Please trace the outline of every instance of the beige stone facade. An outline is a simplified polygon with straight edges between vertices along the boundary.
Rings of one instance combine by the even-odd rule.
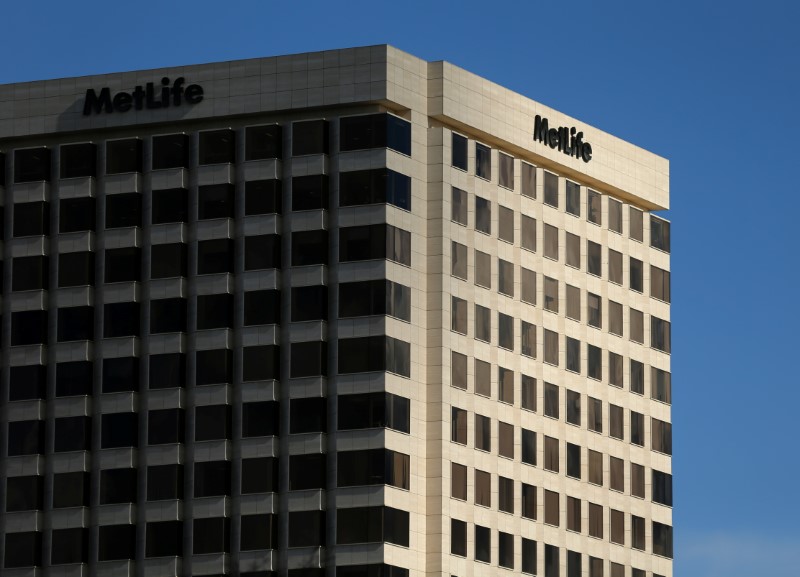
[[[291,577],[367,575],[479,577],[513,572],[549,577],[672,577],[672,536],[669,223],[649,212],[669,209],[669,161],[452,65],[424,61],[386,45],[361,48],[0,86],[0,153],[5,164],[0,189],[4,203],[2,349],[2,419],[9,433],[0,480],[24,477],[42,485],[32,505],[6,506],[2,516],[4,575],[287,575]],[[85,91],[109,86],[112,95],[164,77],[202,86],[202,101],[155,109],[84,113]],[[343,426],[341,397],[384,392],[409,400],[409,426]],[[339,453],[382,449],[407,456],[406,481],[343,485]],[[342,285],[385,279],[410,291],[408,315],[376,310],[367,316],[343,314]],[[342,174],[384,169],[410,178],[410,203],[343,201]],[[343,119],[383,113],[410,125],[410,154],[385,143],[344,147]],[[344,258],[344,230],[383,224],[408,234],[410,253],[388,244],[385,258]],[[388,338],[409,347],[408,363],[383,358],[373,370],[343,371],[342,341]],[[533,138],[537,114],[555,127],[577,128],[593,149],[588,163]],[[63,178],[61,147],[89,141],[97,147],[97,169],[92,176]],[[154,137],[185,133],[190,158],[183,167],[154,169]],[[183,467],[182,497],[148,500],[149,468],[164,465]],[[139,495],[129,503],[104,503],[103,470],[131,469]],[[104,446],[103,415],[133,413],[139,434],[133,446]],[[133,390],[106,392],[104,364],[118,358],[134,358],[141,374]],[[185,382],[154,388],[151,356],[181,353],[187,362]],[[150,444],[153,410],[183,410],[182,438],[174,443]],[[98,223],[89,230],[65,232],[63,200],[93,197]],[[137,225],[108,228],[110,196],[141,194],[142,220]],[[109,174],[109,141],[140,140],[142,166],[131,172]],[[294,432],[292,400],[323,398],[326,423],[318,431]],[[94,253],[93,283],[65,288],[59,279],[68,253]],[[251,160],[247,128],[280,125],[282,154]],[[273,459],[279,481],[268,491],[244,491],[244,460]],[[58,450],[57,418],[90,417],[88,441],[81,450]],[[187,270],[175,278],[155,278],[155,246],[180,244],[186,252]],[[296,126],[315,119],[328,121],[324,152],[294,154]],[[88,497],[79,507],[57,507],[58,473],[86,473]],[[282,209],[252,213],[247,182],[282,181]],[[59,395],[59,363],[91,362],[91,378],[83,394]],[[293,191],[301,177],[325,176],[327,200],[317,207],[293,210]],[[299,287],[324,287],[325,317],[300,321],[291,297]],[[229,487],[219,495],[198,494],[199,462],[229,463]],[[187,319],[183,330],[156,332],[155,300],[184,299]],[[108,251],[139,248],[141,275],[109,283]],[[202,133],[222,130],[236,139],[232,162],[203,162]],[[342,509],[381,510],[379,538],[351,537]],[[165,190],[187,190],[188,213],[181,222],[157,222],[154,206]],[[15,155],[29,148],[48,148],[53,158],[44,180],[23,179]],[[110,304],[135,303],[142,320],[134,335],[109,336]],[[231,351],[228,379],[203,385],[197,351]],[[77,340],[62,339],[60,309],[88,308],[94,334]],[[291,456],[322,455],[319,487],[295,489]],[[277,321],[251,323],[247,294],[280,290]],[[280,363],[270,378],[248,378],[247,348],[273,346]],[[227,407],[230,432],[214,439],[199,438],[200,407]],[[203,328],[205,295],[228,295],[232,304],[229,326]],[[47,273],[35,288],[15,286],[15,259],[39,256]],[[204,218],[203,193],[212,185],[229,185],[230,214]],[[202,259],[208,241],[229,241],[231,265],[204,275]],[[129,553],[107,555],[103,526],[129,526],[135,543]],[[44,206],[46,227],[31,234],[16,234],[18,205]],[[325,231],[324,259],[310,264],[300,257],[299,232]],[[181,547],[162,555],[148,542],[151,523],[169,523]],[[260,268],[247,264],[259,259],[248,238],[277,237],[280,261]],[[21,393],[12,367],[44,367],[41,394]],[[36,441],[11,451],[11,423],[42,423]],[[271,526],[270,546],[249,547],[245,517]],[[318,375],[305,370],[298,343],[324,343]],[[321,535],[315,544],[294,534],[307,519],[298,512],[320,512]],[[273,419],[258,409],[277,402],[275,432],[248,435],[249,419]],[[76,529],[86,553],[58,563],[66,529]],[[201,548],[202,519],[220,519],[222,545]],[[31,342],[20,326],[37,310],[49,329]],[[408,514],[394,529],[386,508]],[[31,555],[11,555],[14,547],[33,547]]]

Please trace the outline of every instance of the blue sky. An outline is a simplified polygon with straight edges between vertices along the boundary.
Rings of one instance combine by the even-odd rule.
[[[4,7],[0,83],[272,55],[387,42],[427,60],[446,60],[670,159],[673,250],[673,392],[676,557],[675,575],[694,577],[796,577],[800,572],[800,506],[795,495],[800,469],[796,414],[800,404],[800,375],[790,360],[798,350],[800,241],[796,235],[800,125],[797,102],[800,91],[800,2],[763,0],[756,2],[694,0],[663,2],[608,1],[442,2],[277,2],[267,1],[114,3],[48,1],[7,3]]]

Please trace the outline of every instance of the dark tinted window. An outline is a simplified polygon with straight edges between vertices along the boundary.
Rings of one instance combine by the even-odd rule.
[[[168,409],[152,410],[148,412],[148,444],[151,445],[182,443],[184,439],[184,410],[177,408]]]
[[[62,342],[82,340],[92,340],[94,337],[94,327],[93,323],[94,317],[94,308],[89,306],[82,307],[71,307],[58,309],[57,322],[57,338],[58,342]]]
[[[279,434],[279,403],[276,401],[261,401],[257,402],[243,403],[242,408],[242,436],[246,438],[251,437],[276,436]]]
[[[196,406],[195,413],[195,430],[194,441],[223,440],[231,438],[231,407],[228,405]]]
[[[468,139],[465,137],[455,133],[452,133],[452,156],[451,160],[452,166],[466,171],[468,168]]]
[[[311,175],[296,177],[292,177],[292,211],[299,211],[321,209],[327,209],[329,205],[329,179],[327,175],[322,174],[320,175]]]
[[[299,512],[289,512],[289,527],[288,544],[289,548],[296,547],[317,546],[325,544],[325,511],[299,511]]]
[[[406,377],[410,376],[410,344],[391,337],[380,336],[339,339],[338,348],[339,374],[344,374],[361,372],[382,371],[392,372]]]
[[[5,568],[32,567],[42,565],[41,552],[41,532],[20,532],[18,533],[6,533],[5,538]]]
[[[147,501],[153,501],[179,499],[183,498],[183,466],[178,464],[171,464],[147,467]]]
[[[28,365],[24,366],[14,366],[10,367],[9,385],[9,401],[13,401],[39,399],[45,399],[45,392],[47,373],[47,369],[45,365]]]
[[[206,385],[222,383],[228,383],[232,381],[233,365],[233,358],[232,351],[228,349],[209,350],[197,351],[195,359],[196,365],[196,385]]]
[[[407,433],[410,433],[410,401],[406,398],[386,393],[368,393],[355,395],[339,395],[338,400],[338,430],[348,430],[374,428],[388,428]]]
[[[655,470],[652,470],[652,501],[671,507],[673,503],[672,490],[672,475],[670,474]]]
[[[62,233],[89,231],[95,230],[95,198],[91,197],[64,199],[60,201],[59,230]]]
[[[232,273],[234,264],[234,244],[233,240],[227,239],[214,239],[212,240],[199,241],[197,247],[197,274]]]
[[[408,512],[388,507],[356,507],[358,508],[337,509],[337,531],[336,540],[337,544],[350,544],[380,542],[393,543],[402,546],[408,547],[409,517]]]
[[[139,357],[121,357],[119,358],[111,358],[103,360],[102,389],[104,393],[108,393],[138,390],[139,368]]]
[[[163,521],[161,522],[151,522],[146,524],[146,528],[145,557],[168,557],[181,556],[183,549],[183,521]]]
[[[218,294],[214,295],[197,295],[197,330],[233,327],[233,315],[234,299],[233,295],[227,294]]]
[[[242,459],[241,466],[241,494],[247,494],[273,492],[278,491],[278,482],[279,462],[278,458],[272,457]]]
[[[136,525],[108,525],[99,527],[98,561],[102,561],[131,559],[135,558]]]
[[[106,174],[113,174],[137,172],[142,172],[142,141],[137,139],[122,140],[110,141],[106,143]]]
[[[233,130],[223,129],[224,130],[206,131],[199,133],[199,164],[202,165],[228,163],[235,163],[235,134]]]
[[[651,215],[650,222],[651,241],[650,244],[653,247],[666,252],[670,252],[670,222]]]
[[[13,207],[13,237],[19,237],[45,235],[49,235],[49,202],[31,202],[27,203],[15,203]]]
[[[227,552],[229,540],[229,519],[224,517],[216,517],[214,518],[208,518],[194,519],[193,524],[193,554],[203,554]]]
[[[171,353],[167,354],[151,355],[149,359],[149,388],[153,389],[185,387],[185,370],[186,362],[184,353]]]
[[[200,497],[230,495],[230,463],[227,461],[213,461],[207,462],[195,463],[194,480],[194,497]]]
[[[141,227],[142,195],[137,193],[130,193],[128,194],[115,194],[106,196],[105,225],[106,229],[130,227]]]
[[[51,150],[43,147],[37,148],[18,150],[14,150],[14,182],[18,183],[42,181],[50,181],[51,157]]]
[[[281,214],[282,202],[282,184],[280,180],[271,179],[267,180],[249,181],[245,183],[245,215],[274,214]]]
[[[100,471],[100,504],[133,503],[137,501],[137,469],[133,468],[122,468],[118,469],[110,469]]]
[[[280,235],[261,235],[245,237],[245,270],[256,270],[276,268],[281,268],[281,239]]]
[[[47,310],[35,310],[29,311],[12,312],[11,325],[11,346],[19,345],[42,344],[46,343],[48,331],[47,324]]]
[[[234,202],[235,196],[234,185],[225,183],[221,184],[206,185],[198,187],[198,220],[222,218],[232,218],[234,215]]]
[[[16,421],[8,423],[8,435],[7,440],[8,456],[31,455],[40,454],[44,454],[44,421],[36,420],[29,421]]]
[[[260,346],[243,347],[243,381],[250,381],[276,379],[280,378],[280,347],[276,345],[262,345]]]
[[[241,537],[240,550],[245,551],[255,550],[276,549],[278,540],[277,515],[267,514],[261,514],[259,515],[242,515],[241,520]],[[241,576],[247,577],[246,573],[240,573]]]
[[[318,432],[325,432],[327,429],[327,399],[324,397],[313,397],[309,398],[292,399],[290,402],[290,434],[294,434]]]
[[[389,203],[405,210],[411,210],[411,179],[407,176],[385,168],[340,173],[340,206],[348,206]]]
[[[180,223],[187,222],[188,218],[188,190],[181,188],[171,188],[173,189],[154,190],[152,193],[152,224],[175,223]]]
[[[90,361],[70,361],[56,364],[56,385],[55,387],[56,397],[86,395],[91,394],[93,377],[93,363]]]
[[[141,248],[133,247],[126,247],[128,248],[107,249],[105,252],[105,283],[140,281]]]
[[[388,259],[410,267],[411,261],[410,232],[385,224],[370,225],[340,228],[339,257],[340,262],[357,261],[379,259]]]
[[[81,507],[89,505],[90,474],[86,472],[74,472],[70,473],[58,473],[53,475],[53,493],[52,504],[53,508]]]
[[[139,318],[140,304],[137,302],[124,302],[104,305],[104,337],[109,338],[131,336],[139,336]]]
[[[459,556],[466,557],[467,544],[466,546],[467,539],[466,538],[467,524],[463,521],[451,519],[451,554]]]
[[[21,477],[8,477],[6,484],[6,512],[38,510],[42,508],[43,500],[43,476],[23,476]]]
[[[151,248],[151,279],[180,277],[187,275],[187,245],[182,243],[169,244],[153,245]]]
[[[323,341],[312,341],[306,342],[290,343],[290,378],[298,378],[316,376],[327,376],[327,342]]]
[[[340,284],[339,301],[339,314],[340,318],[377,315],[388,315],[408,321],[410,320],[410,307],[411,293],[410,288],[384,279]]]
[[[245,161],[277,158],[281,158],[282,154],[282,128],[279,124],[262,126],[248,127],[245,130]]]
[[[292,125],[292,155],[297,156],[315,154],[328,154],[328,141],[329,123],[325,120],[310,120],[308,121],[294,122]]]
[[[345,151],[387,147],[407,155],[411,155],[411,126],[409,122],[394,116],[384,113],[379,114],[340,118],[340,150]]]
[[[316,454],[293,455],[289,457],[289,490],[305,490],[325,488],[326,484],[326,454],[322,453],[314,453]]]
[[[152,140],[152,166],[153,170],[172,168],[180,168],[189,166],[189,155],[190,139],[188,135],[184,134],[174,134],[170,135],[154,136]]]
[[[91,252],[78,252],[74,253],[64,253],[59,255],[58,260],[58,287],[66,287],[93,285],[95,278],[94,270],[95,258],[95,253]]]
[[[385,484],[404,489],[409,489],[410,464],[408,455],[384,449],[373,449],[358,451],[341,451],[337,453],[337,487]]]
[[[138,443],[138,413],[115,413],[102,415],[101,428],[101,449],[109,448],[136,447]]]
[[[48,288],[48,256],[31,256],[29,257],[17,257],[12,259],[12,291],[40,290]]]
[[[315,320],[328,320],[328,309],[327,286],[323,285],[313,285],[315,286],[295,287],[291,288],[291,320],[294,322],[299,322]]]
[[[292,266],[302,266],[311,265],[328,264],[328,230],[308,230],[310,231],[293,232],[291,237],[292,241],[292,253],[291,262]],[[261,257],[252,256],[251,262],[257,260],[264,261],[261,266],[257,266],[254,268],[271,268],[268,263]]]
[[[281,313],[280,291],[276,290],[260,290],[258,291],[250,291],[244,293],[244,325],[247,326],[280,323]]]
[[[654,554],[670,558],[673,558],[673,527],[653,521],[652,524],[652,550]]]

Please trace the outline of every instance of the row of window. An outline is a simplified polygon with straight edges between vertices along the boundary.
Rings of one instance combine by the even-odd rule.
[[[650,219],[651,236],[649,245],[666,252],[670,252],[670,223],[651,214]],[[485,180],[492,180],[492,170],[491,147],[475,142],[475,175]],[[515,186],[514,169],[515,165],[514,158],[499,151],[498,158],[498,185],[514,191]],[[565,213],[581,217],[582,200],[581,185],[565,178]],[[543,174],[544,204],[559,209],[561,204],[558,175],[545,170]],[[468,171],[468,139],[452,132],[452,166],[464,171]],[[521,160],[520,194],[536,200],[537,179],[535,166]],[[602,226],[601,194],[587,188],[586,201],[586,217],[588,222]],[[608,229],[619,234],[623,233],[623,203],[608,196]],[[629,237],[642,243],[644,239],[644,212],[629,205]],[[466,192],[453,190],[453,220],[466,226]],[[480,223],[489,223],[489,214],[479,215],[479,202],[476,198],[476,229],[491,235],[490,230],[483,230]]]
[[[520,397],[522,409],[537,412],[537,382],[535,378],[525,374],[520,374],[520,386],[517,390],[515,371],[500,366],[496,367],[497,383],[496,394],[492,394],[492,364],[474,357],[473,385],[472,390],[475,394],[489,398],[497,398],[500,402],[513,405],[516,399]],[[650,398],[671,405],[671,373],[654,367],[650,367]],[[468,356],[451,350],[451,386],[468,391]],[[630,358],[629,386],[631,393],[645,395],[645,364]],[[623,368],[624,358],[620,355],[609,352],[608,356],[609,376],[609,384],[620,388],[624,386]],[[544,393],[545,405],[551,417],[558,418],[558,387],[545,382]],[[577,406],[578,416],[580,422],[580,397],[576,401],[572,400],[577,393],[568,390],[567,403],[572,402],[573,407]],[[589,397],[588,403],[600,401]]]
[[[474,548],[474,559],[479,562],[491,564],[496,563],[500,568],[515,569],[514,547],[516,536],[498,530],[493,544],[491,529],[475,524],[473,544]],[[521,549],[522,573],[547,577],[560,577],[560,551],[558,547],[544,544],[543,566],[540,571],[537,560],[537,542],[521,537]],[[672,558],[672,527],[653,521],[652,526],[652,550],[654,554]],[[462,557],[467,557],[467,522],[451,518],[451,554]],[[567,577],[583,577],[583,557],[581,553],[567,550]],[[589,569],[588,573],[590,577],[603,577],[605,562],[601,559],[589,556]],[[624,565],[610,562],[610,577],[625,577]],[[631,577],[645,577],[645,571],[633,568]],[[641,519],[641,534],[644,541],[644,519]]]
[[[515,298],[515,275],[516,265],[501,258],[497,258],[497,269],[493,272],[491,255],[475,248],[472,268],[468,258],[468,246],[451,240],[451,275],[462,280],[468,280],[470,268],[474,269],[474,282],[477,286],[491,290],[496,279],[498,293]],[[667,303],[671,302],[670,271],[649,264],[650,296]],[[531,304],[536,304],[536,273],[521,265],[520,279],[522,300]],[[633,257],[629,257],[629,287],[636,292],[644,293],[644,274],[645,266],[642,261]],[[623,276],[623,254],[608,248],[607,252],[608,260],[608,277],[611,282],[622,285]],[[587,240],[587,246],[589,253],[589,272],[601,277],[601,245]],[[557,312],[558,295],[557,280],[545,276],[545,303],[547,309]],[[577,257],[575,262],[580,263],[579,248],[580,238],[567,232],[568,241],[573,238]],[[555,303],[555,309],[547,307],[547,303]],[[574,318],[580,319],[579,313]],[[548,286],[550,282],[553,287]]]
[[[45,454],[46,422],[52,432],[53,452],[84,451],[92,449],[92,418],[87,416],[58,417],[50,421],[38,420],[11,421],[7,425],[7,456]],[[410,399],[387,393],[356,394],[337,396],[337,427],[339,431],[375,428],[388,428],[404,433],[410,433]],[[99,429],[99,449],[137,447],[139,443],[139,412],[120,412],[101,414]],[[241,437],[279,436],[279,404],[276,400],[242,403]],[[195,407],[194,441],[233,439],[231,405],[213,405]],[[290,434],[327,432],[326,398],[305,398],[290,400]],[[184,442],[184,410],[179,408],[154,410],[147,413],[147,441],[149,445]]]
[[[672,424],[651,416],[650,421],[650,449],[668,455],[672,455]],[[474,418],[474,449],[486,452],[492,452],[492,418],[475,413]],[[497,454],[508,459],[515,459],[515,428],[513,424],[498,421],[495,437],[498,441]],[[468,442],[468,411],[454,406],[451,409],[451,442],[467,446]],[[522,463],[537,466],[537,447],[536,432],[521,427],[520,441]],[[545,470],[559,473],[559,440],[546,435],[543,450]],[[624,408],[613,404],[609,404],[609,437],[624,441]],[[634,411],[629,411],[630,441],[633,445],[645,446],[645,415]],[[603,433],[602,401],[590,398],[589,408],[587,418],[589,431]],[[547,416],[558,415],[558,405],[553,406],[548,413],[546,393],[545,414]],[[578,414],[568,414],[568,422],[571,417],[574,424],[580,425],[580,414],[578,410]],[[571,451],[580,464],[580,447]],[[566,461],[570,461],[570,450]],[[570,405],[568,398],[568,413]]]
[[[197,164],[207,165],[237,162],[237,137],[244,138],[244,160],[280,159],[283,155],[283,129],[280,124],[247,127],[242,131],[227,129],[202,131],[198,133]],[[409,122],[388,113],[339,118],[339,151],[343,151],[389,148],[410,156],[411,152],[411,126]],[[192,136],[184,133],[153,136],[151,142],[152,170],[191,167]],[[144,164],[144,141],[138,138],[105,141],[105,175],[142,172]],[[98,176],[98,152],[96,143],[63,144],[58,147],[60,179]],[[50,181],[53,149],[45,147],[13,150],[13,183]],[[329,154],[329,120],[294,121],[291,125],[292,135],[292,156]],[[5,157],[0,153],[0,164],[5,165]],[[5,179],[0,177],[0,185],[5,185]]]

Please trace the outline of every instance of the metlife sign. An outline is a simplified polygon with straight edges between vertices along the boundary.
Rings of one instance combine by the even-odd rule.
[[[83,115],[118,112],[123,113],[130,110],[157,109],[180,106],[185,103],[191,105],[201,102],[204,96],[203,87],[197,84],[185,85],[184,77],[178,77],[171,83],[169,77],[163,77],[158,87],[154,82],[148,82],[144,87],[140,85],[130,92],[121,91],[112,96],[109,87],[104,87],[98,93],[93,89],[87,89],[83,109]]]

